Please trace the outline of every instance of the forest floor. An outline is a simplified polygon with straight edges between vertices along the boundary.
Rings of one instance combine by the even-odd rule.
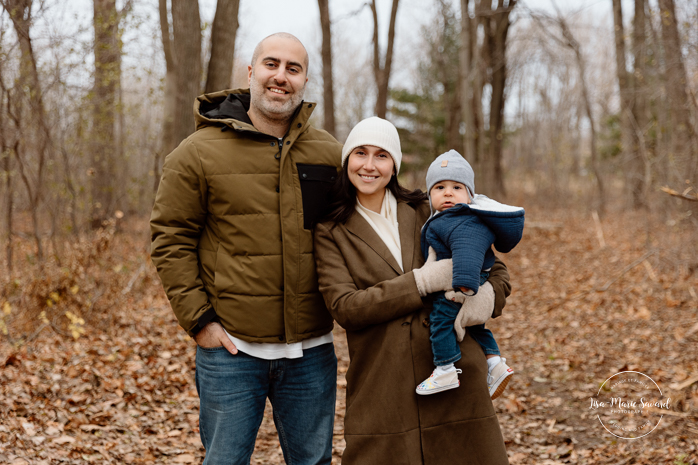
[[[516,372],[508,388],[495,404],[511,464],[664,464],[679,465],[698,464],[698,256],[695,228],[690,219],[651,220],[639,213],[610,213],[597,223],[591,214],[561,210],[527,210],[527,224],[523,242],[511,253],[502,257],[509,267],[513,289],[503,316],[489,323],[505,357]],[[17,464],[99,463],[130,464],[169,463],[200,463],[205,453],[198,435],[198,398],[194,383],[194,343],[178,326],[146,252],[147,228],[145,221],[124,222],[116,234],[106,233],[60,246],[64,259],[39,273],[23,272],[20,278],[3,279],[0,297],[0,328],[9,331],[0,341],[0,463]],[[671,401],[656,429],[642,439],[619,439],[604,429],[589,403],[606,379],[621,371],[638,371],[652,378]],[[339,360],[338,391],[333,463],[340,463],[343,448],[344,376],[349,361],[343,329],[336,327],[335,342]],[[252,464],[282,464],[282,455],[268,408],[260,429]],[[15,256],[28,263],[35,261],[29,242],[16,244]]]

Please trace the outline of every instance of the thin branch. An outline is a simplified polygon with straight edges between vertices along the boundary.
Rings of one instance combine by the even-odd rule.
[[[668,187],[669,186],[663,186],[660,190],[672,196],[680,198],[689,201],[698,202],[698,195],[695,194],[691,196],[687,193],[693,188],[688,188],[682,193]]]
[[[361,6],[354,11],[350,12],[345,15],[338,17],[333,21],[335,24],[341,21],[355,17],[363,11],[366,6],[370,7],[370,4],[367,2],[363,2]]]
[[[648,252],[644,255],[638,259],[633,262],[624,269],[615,277],[609,281],[603,286],[600,288],[594,289],[599,292],[604,292],[615,282],[619,279],[625,274],[633,268],[643,262],[649,257],[656,253],[658,251],[655,250]]]
[[[142,263],[138,270],[133,274],[127,285],[121,292],[122,295],[125,295],[129,293],[137,279],[141,276],[146,267],[146,262]]]

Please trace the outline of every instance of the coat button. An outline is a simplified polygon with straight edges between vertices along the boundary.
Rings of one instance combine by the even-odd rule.
[[[290,145],[290,141],[286,141],[286,145]]]
[[[303,173],[302,176],[303,179],[306,179],[307,178],[307,174],[305,173]]]
[[[285,337],[282,335],[280,336],[278,336],[279,341],[284,341]]]
[[[278,153],[276,153],[275,156],[276,159],[280,159],[280,154]]]
[[[406,321],[402,323],[402,326],[406,326],[411,325],[409,324],[411,323]]]
[[[277,186],[275,189],[278,194],[280,191],[279,187]]]
[[[273,146],[271,147],[275,146],[275,142],[271,141],[273,142],[270,142],[270,146]]]
[[[297,125],[298,128],[301,128],[302,126],[301,122],[300,124],[299,122]]]
[[[428,328],[430,326],[430,322],[429,319],[425,318],[422,322],[423,326]]]

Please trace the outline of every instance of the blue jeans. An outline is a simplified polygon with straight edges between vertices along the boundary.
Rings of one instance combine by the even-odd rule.
[[[208,349],[197,347],[196,362],[196,385],[200,400],[200,437],[206,450],[205,465],[230,464],[249,465],[259,427],[262,421],[267,396],[273,406],[273,416],[286,464],[291,465],[331,464],[331,460],[336,391],[337,361],[332,343],[305,350],[303,357],[295,359],[263,360],[240,352],[233,356],[223,347]]]
[[[439,292],[433,300],[433,306],[430,316],[430,338],[435,366],[441,366],[456,362],[461,358],[460,350],[453,325],[462,305],[446,299],[444,292]],[[486,355],[499,355],[500,351],[491,331],[483,325],[468,326],[467,332],[482,348]]]

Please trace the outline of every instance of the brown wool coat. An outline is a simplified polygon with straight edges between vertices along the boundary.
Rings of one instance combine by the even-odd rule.
[[[497,465],[508,463],[504,442],[486,384],[487,364],[481,347],[467,335],[461,344],[462,359],[455,365],[462,370],[460,388],[429,396],[418,396],[415,392],[416,385],[429,376],[434,367],[427,325],[429,310],[420,297],[411,270],[422,266],[424,261],[419,246],[421,227],[430,214],[427,202],[415,206],[401,201],[398,205],[398,219],[403,263],[406,273],[402,272],[387,247],[367,222],[356,213],[344,225],[320,224],[315,229],[315,252],[320,288],[331,314],[347,331],[350,365],[347,375],[347,403],[345,421],[346,448],[342,460],[343,465],[425,465],[466,464]],[[497,259],[489,278],[496,295],[494,316],[500,315],[510,290],[506,266]]]

